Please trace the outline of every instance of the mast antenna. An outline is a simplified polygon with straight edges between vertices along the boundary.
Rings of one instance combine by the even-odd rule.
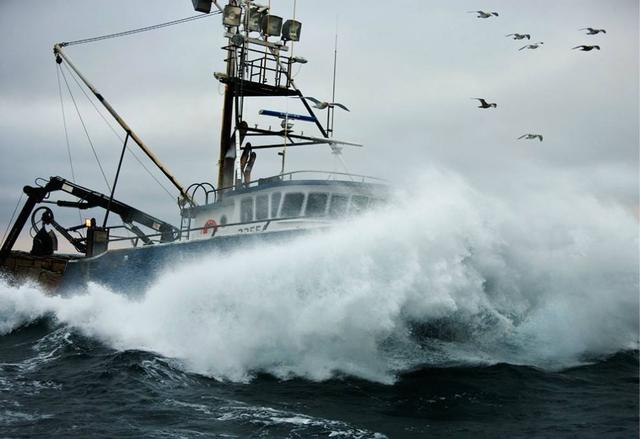
[[[334,47],[333,74],[332,83],[332,97],[331,102],[335,102],[336,88],[337,61],[338,39],[338,16],[336,16],[336,25]],[[329,106],[328,111],[328,117],[330,117],[330,125],[328,120],[327,122],[329,126],[328,130],[330,137],[333,137],[334,115],[335,108],[333,106]]]
[[[284,174],[285,170],[286,155],[288,135],[285,135],[283,141],[283,147],[281,152],[278,152],[278,154],[281,158],[281,174]],[[291,127],[288,118],[288,100],[286,103],[286,110],[287,116],[283,119],[282,126],[286,134]],[[296,12],[297,0],[293,0],[293,20],[297,19],[296,18]],[[291,40],[291,57],[295,56],[294,55],[294,48],[295,42]],[[269,8],[271,5],[271,0],[269,0]]]
[[[334,46],[334,54],[332,86],[332,97],[331,102],[335,104],[336,88],[337,64],[338,42],[338,24],[339,22],[337,14],[336,16],[336,24]],[[328,118],[327,123],[328,127],[327,132],[329,137],[333,137],[334,129],[334,119],[335,105],[329,105],[327,115]],[[338,159],[347,174],[350,173],[345,161],[341,153],[342,148],[336,145],[330,145],[333,153]],[[353,176],[349,178],[353,181]]]

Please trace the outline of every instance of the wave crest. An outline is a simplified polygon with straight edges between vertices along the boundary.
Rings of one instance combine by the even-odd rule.
[[[564,367],[578,363],[585,354],[604,354],[638,346],[638,224],[620,208],[603,205],[591,197],[570,192],[547,194],[542,204],[535,193],[509,203],[483,196],[455,176],[431,173],[419,182],[420,192],[398,194],[393,204],[329,231],[314,233],[299,239],[204,258],[195,263],[173,267],[138,299],[120,296],[99,285],[91,285],[88,294],[66,297],[47,297],[31,286],[16,289],[0,285],[0,334],[46,314],[118,349],[145,349],[178,359],[190,370],[224,380],[247,381],[260,371],[282,377],[301,376],[320,381],[343,373],[381,382],[392,382],[396,374],[420,364],[439,365],[464,362],[506,362],[547,367]]]

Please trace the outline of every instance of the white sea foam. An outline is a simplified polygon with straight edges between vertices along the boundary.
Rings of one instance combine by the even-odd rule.
[[[220,422],[249,423],[261,425],[265,428],[284,428],[305,436],[311,436],[310,432],[315,432],[315,436],[359,438],[386,439],[386,435],[353,427],[342,421],[308,416],[303,414],[260,406],[253,406],[239,401],[225,400],[215,400],[215,404],[211,405],[190,403],[172,399],[167,399],[164,404],[209,415],[213,419]]]
[[[420,191],[399,194],[392,206],[349,222],[329,232],[316,233],[294,241],[245,249],[178,267],[163,276],[137,300],[122,296],[92,284],[88,294],[65,298],[45,296],[33,287],[12,288],[0,285],[0,334],[46,314],[118,349],[144,349],[178,359],[187,369],[222,379],[244,381],[260,370],[284,377],[301,376],[317,380],[348,374],[383,382],[392,382],[396,373],[423,363],[438,365],[453,362],[508,362],[547,367],[574,365],[586,354],[602,355],[638,346],[638,224],[622,207],[602,204],[592,197],[567,190],[522,195],[518,200],[500,201],[480,194],[455,176],[434,172],[419,180]],[[429,341],[415,335],[415,327],[436,323],[458,333],[451,340]]]

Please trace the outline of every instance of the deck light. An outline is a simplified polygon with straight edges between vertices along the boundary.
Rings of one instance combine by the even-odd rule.
[[[241,22],[241,8],[238,6],[226,5],[223,12],[223,24],[226,26],[239,26]]]
[[[249,32],[260,32],[262,29],[261,25],[262,21],[262,18],[266,15],[268,11],[268,7],[252,6],[249,10],[248,24],[248,28]]]
[[[193,6],[195,11],[204,13],[208,14],[211,12],[212,0],[192,0]]]
[[[300,36],[302,23],[298,21],[294,20],[288,20],[284,22],[282,29],[282,40],[287,41],[300,41]]]
[[[280,36],[282,27],[282,18],[274,15],[267,14],[262,17],[261,25],[262,31],[266,36]]]

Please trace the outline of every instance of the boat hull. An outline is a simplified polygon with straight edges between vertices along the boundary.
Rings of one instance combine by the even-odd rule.
[[[210,239],[179,242],[108,251],[98,256],[69,261],[63,276],[57,287],[56,292],[62,294],[75,294],[84,292],[90,282],[106,286],[113,291],[131,296],[140,296],[161,276],[178,266],[192,264],[206,258],[215,263],[215,257],[224,258],[229,252],[267,243],[283,243],[311,231],[302,229],[294,229],[267,233],[241,234],[229,236],[219,236]]]
[[[56,291],[62,281],[68,262],[75,257],[67,255],[35,256],[23,251],[12,251],[9,255],[0,265],[0,273],[7,282],[12,285],[20,285],[28,282],[35,283],[42,287],[45,291],[50,292]]]

